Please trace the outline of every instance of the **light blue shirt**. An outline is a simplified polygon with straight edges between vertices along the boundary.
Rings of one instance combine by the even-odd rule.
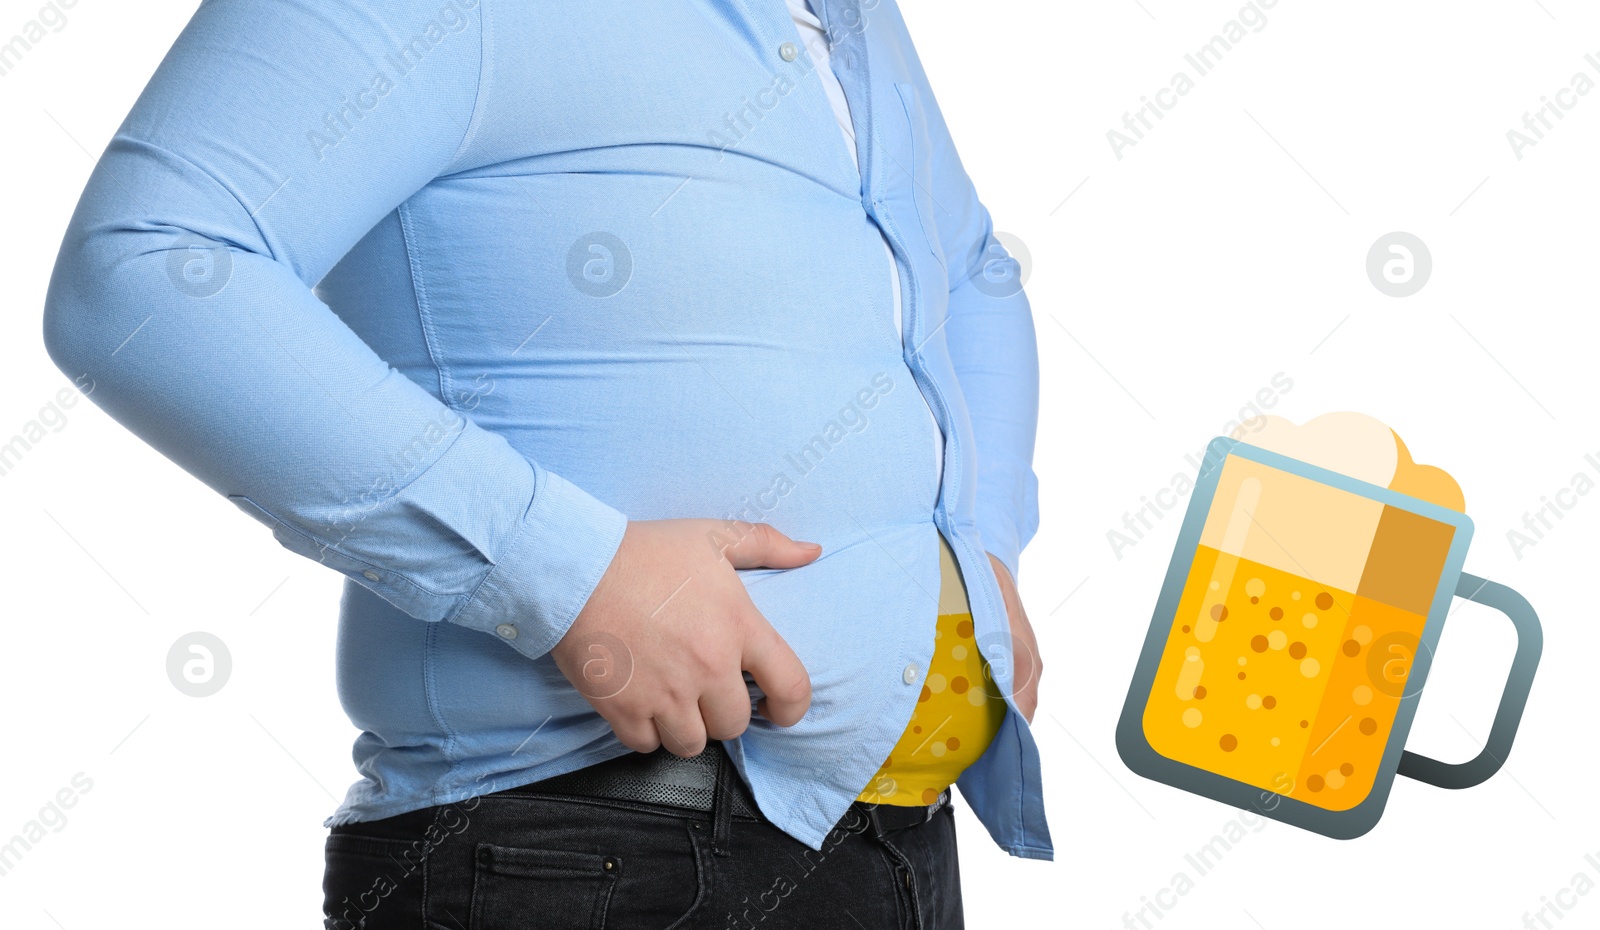
[[[99,160],[66,233],[47,297],[44,334],[51,357],[111,416],[274,532],[281,545],[345,574],[338,640],[338,695],[355,726],[358,780],[326,825],[376,819],[534,781],[629,752],[546,654],[572,623],[615,553],[627,521],[698,516],[766,522],[825,551],[807,567],[741,571],[751,599],[806,664],[815,695],[804,720],[786,729],[759,718],[727,747],[766,816],[815,850],[894,745],[914,709],[933,650],[942,530],[968,585],[976,638],[1009,693],[1011,635],[987,550],[1013,571],[1038,522],[1033,453],[1039,375],[1029,303],[955,149],[894,0],[815,0],[855,129],[859,175],[784,0],[618,0],[605,4],[484,0],[210,0],[200,5]],[[1001,733],[958,782],[964,800],[1000,846],[1018,856],[1051,859],[1035,741],[1010,697]],[[897,332],[880,228],[899,265],[904,331]],[[943,476],[927,452],[944,433]]]

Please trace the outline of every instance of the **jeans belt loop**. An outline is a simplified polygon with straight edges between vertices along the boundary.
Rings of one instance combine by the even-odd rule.
[[[712,852],[714,856],[727,857],[731,855],[730,845],[734,782],[738,777],[729,754],[724,751],[717,754],[718,761],[712,808]]]

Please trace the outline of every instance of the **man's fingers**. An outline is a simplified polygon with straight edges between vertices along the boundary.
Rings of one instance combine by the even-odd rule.
[[[793,568],[802,566],[814,560],[822,550],[815,544],[803,544],[792,539],[768,524],[733,521],[720,527],[713,535],[717,542],[717,546],[735,569],[768,568]]]
[[[750,672],[766,696],[757,706],[764,717],[782,726],[792,726],[802,718],[809,707],[811,696],[811,683],[807,672],[799,658],[771,625],[758,612],[750,620],[741,667]]]
[[[675,755],[686,758],[697,755],[704,750],[707,740],[706,729],[697,706],[692,704],[669,712],[657,714],[653,719],[662,745]]]
[[[708,739],[724,740],[737,738],[748,728],[751,712],[750,695],[742,677],[736,675],[727,680],[712,684],[699,700],[699,706]]]
[[[620,742],[635,752],[647,753],[652,752],[662,744],[657,728],[651,719],[635,720],[624,720],[607,718]]]

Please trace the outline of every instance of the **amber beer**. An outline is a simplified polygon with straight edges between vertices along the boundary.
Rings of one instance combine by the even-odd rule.
[[[1142,718],[1149,746],[1166,757],[1330,810],[1347,810],[1364,800],[1373,785],[1452,543],[1454,526],[1255,461],[1231,455],[1224,461]]]
[[[1219,436],[1208,449],[1144,640],[1117,727],[1117,751],[1131,770],[1148,778],[1332,837],[1359,837],[1378,822],[1397,774],[1445,788],[1468,788],[1494,775],[1509,754],[1542,649],[1542,628],[1530,604],[1514,590],[1462,570],[1473,529],[1459,486],[1443,469],[1415,463],[1399,436],[1380,422],[1359,414],[1339,413],[1319,417],[1302,426],[1268,416],[1247,442]],[[1403,748],[1452,598],[1466,598],[1504,614],[1517,632],[1517,647],[1493,723],[1476,758],[1448,764]]]

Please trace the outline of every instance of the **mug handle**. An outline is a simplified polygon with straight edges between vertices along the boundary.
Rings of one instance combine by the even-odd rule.
[[[1399,774],[1442,788],[1457,789],[1478,785],[1496,773],[1504,763],[1516,733],[1542,650],[1542,627],[1530,603],[1514,590],[1494,582],[1464,572],[1460,575],[1455,595],[1499,610],[1510,619],[1517,633],[1517,647],[1502,696],[1486,742],[1478,756],[1463,763],[1445,763],[1412,751],[1403,751],[1397,770]]]

